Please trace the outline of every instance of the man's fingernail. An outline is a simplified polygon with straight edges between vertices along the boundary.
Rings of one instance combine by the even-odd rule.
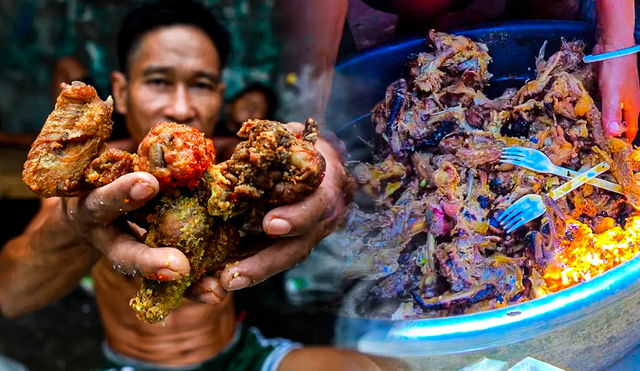
[[[620,134],[621,126],[617,121],[613,121],[608,123],[608,129],[611,134],[618,135]]]
[[[238,290],[243,289],[247,287],[251,284],[251,280],[247,277],[243,276],[235,276],[229,283],[229,289],[232,290]]]
[[[219,304],[224,302],[225,298],[221,298],[213,292],[206,292],[202,294],[201,294],[198,299],[203,303],[210,304]]]
[[[131,197],[137,200],[144,200],[151,196],[155,191],[148,183],[144,182],[136,182],[132,187],[130,193]]]
[[[166,282],[175,280],[180,278],[182,275],[179,273],[167,268],[162,268],[157,271],[157,273],[153,273],[148,271],[143,272],[143,276],[148,279],[157,281]]]
[[[285,220],[281,219],[271,219],[267,225],[267,233],[271,235],[284,235],[290,232],[291,228],[290,223]]]

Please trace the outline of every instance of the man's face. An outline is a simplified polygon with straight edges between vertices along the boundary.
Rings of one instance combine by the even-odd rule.
[[[178,25],[161,28],[148,32],[130,52],[128,77],[119,72],[114,73],[112,79],[116,110],[125,116],[128,130],[138,144],[157,122],[170,121],[188,125],[197,128],[208,136],[212,135],[220,113],[225,87],[220,81],[221,71],[217,49],[210,38],[196,27]]]

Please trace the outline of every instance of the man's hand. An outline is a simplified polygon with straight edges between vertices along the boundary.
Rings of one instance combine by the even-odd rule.
[[[157,194],[159,187],[157,180],[149,173],[136,172],[120,177],[112,183],[94,190],[85,197],[63,199],[63,210],[69,224],[75,232],[76,236],[85,244],[97,249],[110,260],[114,267],[127,274],[156,275],[162,275],[170,279],[174,279],[188,273],[190,268],[187,258],[179,250],[172,248],[151,248],[139,242],[131,233],[120,228],[115,221],[123,214],[138,209]]]
[[[640,111],[640,86],[638,76],[637,58],[635,54],[628,56],[603,61],[599,67],[598,81],[602,99],[602,119],[605,131],[610,135],[619,136],[625,132],[629,142],[633,142],[638,131],[638,118]],[[594,53],[601,53],[621,49],[625,47],[599,45],[594,49]]]
[[[230,291],[242,289],[258,283],[303,261],[308,257],[312,250],[321,240],[332,232],[346,205],[346,199],[345,186],[348,180],[340,155],[326,140],[319,138],[315,146],[324,157],[327,165],[324,180],[316,191],[304,201],[294,204],[284,206],[271,210],[265,217],[263,221],[263,228],[267,234],[281,237],[268,247],[254,255],[229,266],[221,273],[220,282],[223,288]],[[304,126],[299,123],[291,123],[286,126],[293,132],[302,134]]]
[[[602,100],[602,120],[605,132],[611,135],[618,136],[625,132],[628,140],[632,142],[637,134],[638,116],[640,109],[640,91],[638,79],[637,60],[636,54],[604,61],[599,64],[599,84]],[[598,43],[594,49],[594,53],[598,54],[627,48],[635,45],[634,33],[635,23],[635,6],[633,0],[595,0],[598,29]]]
[[[83,243],[98,250],[121,272],[127,274],[137,274],[148,278],[162,276],[168,280],[177,279],[190,272],[189,261],[180,250],[173,248],[151,248],[142,243],[134,236],[132,231],[116,221],[124,214],[138,209],[151,199],[158,193],[159,185],[156,179],[150,173],[138,172],[120,177],[112,183],[94,190],[85,197],[63,199],[63,208],[69,224]],[[192,285],[185,296],[195,301],[212,304],[222,302],[228,293],[222,289],[217,278],[205,277],[198,282]]]

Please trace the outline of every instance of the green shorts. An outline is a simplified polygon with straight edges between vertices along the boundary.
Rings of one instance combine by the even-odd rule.
[[[105,361],[101,371],[216,371],[222,370],[229,371],[276,371],[281,361],[290,351],[301,347],[301,345],[286,339],[277,338],[273,339],[265,339],[258,329],[240,326],[233,340],[222,352],[211,359],[201,364],[182,368],[164,367],[129,358],[115,353],[105,343],[104,347]]]

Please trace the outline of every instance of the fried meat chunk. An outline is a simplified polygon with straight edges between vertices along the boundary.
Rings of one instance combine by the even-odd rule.
[[[57,99],[54,111],[49,115],[39,135],[32,145],[26,161],[22,175],[24,182],[37,194],[42,197],[77,196],[92,188],[85,179],[85,172],[91,162],[107,149],[106,142],[112,131],[112,120],[113,102],[110,96],[105,102],[101,100],[93,87],[80,82],[70,84],[61,84],[62,91]]]

